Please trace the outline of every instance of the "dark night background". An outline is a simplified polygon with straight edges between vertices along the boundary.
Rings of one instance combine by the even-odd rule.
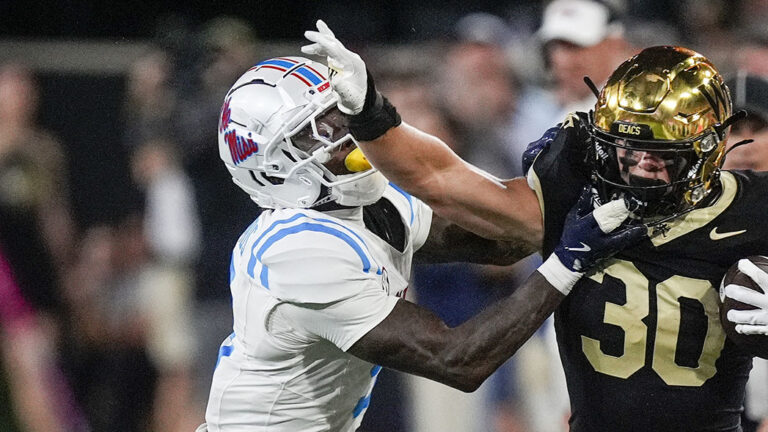
[[[482,11],[513,19],[522,11],[541,11],[544,1],[442,0],[411,1],[405,0],[375,1],[342,1],[336,0],[314,1],[168,1],[125,1],[121,2],[85,1],[6,0],[0,3],[0,36],[31,38],[78,38],[139,39],[153,36],[158,26],[181,22],[193,26],[220,15],[237,16],[250,22],[261,38],[273,40],[299,39],[303,30],[311,27],[317,18],[323,18],[344,38],[386,42],[401,42],[439,37],[460,16],[470,12]],[[656,20],[673,21],[677,14],[676,2],[669,0],[642,0],[628,2],[628,14]]]

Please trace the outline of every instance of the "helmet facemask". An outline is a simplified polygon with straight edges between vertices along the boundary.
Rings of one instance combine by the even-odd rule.
[[[364,184],[373,186],[365,178],[370,176],[381,175],[364,160],[362,168],[359,163],[354,169],[349,162],[350,154],[357,149],[357,142],[348,130],[349,120],[336,106],[335,102],[329,106],[324,106],[303,121],[298,123],[290,130],[285,132],[281,145],[292,157],[296,162],[285,175],[290,177],[310,166],[314,168],[310,172],[328,192],[325,196],[321,196],[311,207],[315,207],[334,200],[341,205],[350,206],[366,205],[377,201],[383,192],[383,188],[377,187],[364,191],[360,186]],[[346,197],[345,191],[351,192],[355,197]],[[357,187],[351,183],[361,183]]]
[[[692,209],[710,193],[710,185],[722,155],[718,134],[711,130],[689,140],[674,141],[632,138],[613,133],[605,132],[592,126],[592,143],[595,156],[593,174],[601,202],[623,197],[634,203],[633,217],[647,222],[674,217]]]

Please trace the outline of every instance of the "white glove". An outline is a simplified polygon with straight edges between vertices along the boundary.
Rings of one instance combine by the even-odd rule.
[[[738,333],[750,335],[755,334],[768,335],[768,293],[768,274],[759,268],[753,263],[745,258],[738,261],[738,269],[749,277],[761,287],[762,293],[745,287],[733,284],[727,285],[724,290],[726,296],[743,303],[754,306],[758,309],[748,310],[730,310],[727,315],[727,319],[736,324],[735,329]]]
[[[341,42],[335,38],[334,34],[322,20],[317,20],[317,31],[306,31],[304,35],[310,41],[315,43],[303,46],[301,50],[304,54],[326,56],[330,71],[330,80],[333,90],[339,97],[338,107],[343,112],[349,115],[359,114],[362,110],[364,105],[367,87],[367,78],[366,65],[359,55],[345,48]]]

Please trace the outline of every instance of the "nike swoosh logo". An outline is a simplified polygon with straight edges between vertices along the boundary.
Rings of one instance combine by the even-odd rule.
[[[582,242],[579,243],[583,246],[578,248],[565,247],[566,250],[573,251],[582,252],[586,252],[591,250],[590,246],[589,246]]]
[[[716,227],[711,230],[710,235],[711,240],[715,241],[742,234],[746,232],[746,230],[733,231],[731,232],[718,233],[717,230],[718,227]]]

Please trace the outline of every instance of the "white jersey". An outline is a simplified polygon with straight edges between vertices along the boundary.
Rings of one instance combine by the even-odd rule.
[[[359,427],[380,367],[359,359],[345,352],[358,340],[382,321],[407,289],[413,252],[425,242],[433,214],[427,206],[391,184],[383,196],[397,207],[406,228],[406,246],[402,253],[365,228],[361,209],[325,213],[304,209],[266,210],[243,234],[234,248],[230,274],[235,332],[221,345],[206,413],[209,432],[307,431],[352,431]]]

